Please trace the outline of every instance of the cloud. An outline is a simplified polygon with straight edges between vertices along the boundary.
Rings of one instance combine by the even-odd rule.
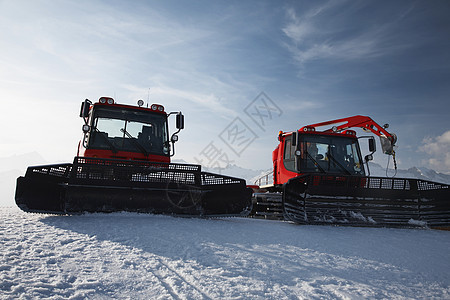
[[[449,130],[439,136],[435,137],[427,137],[423,140],[422,144],[423,145],[419,147],[419,151],[426,153],[429,157],[422,162],[428,167],[443,172],[450,173],[450,130]]]
[[[205,110],[209,112],[230,116],[234,116],[237,115],[237,112],[227,107],[221,102],[219,97],[214,94],[201,93],[201,92],[178,89],[160,84],[158,86],[150,88],[151,97],[157,99],[181,99],[192,103],[197,105]],[[140,94],[142,97],[143,88],[136,86],[128,84],[121,86],[137,96],[134,98],[138,99]]]
[[[286,13],[290,21],[282,30],[284,34],[292,40],[295,44],[297,46],[305,39],[314,32],[314,28],[310,22],[309,18],[302,19],[298,17],[294,9],[289,8]]]
[[[289,40],[284,46],[291,52],[293,57],[301,66],[310,61],[322,59],[337,59],[346,61],[379,57],[409,46],[394,38],[396,30],[392,30],[411,10],[411,6],[399,12],[399,16],[393,17],[390,21],[372,26],[355,13],[350,4],[343,6],[344,2],[331,1],[321,6],[314,7],[299,14],[292,8],[286,9],[287,23],[281,30]],[[349,19],[353,20],[353,23],[348,23]],[[348,25],[358,23],[358,26]]]
[[[0,28],[9,28],[1,33],[0,63],[8,68],[0,69],[0,77],[10,77],[11,70],[19,77],[24,73],[27,77],[24,81],[37,80],[58,81],[62,77],[76,80],[80,77],[87,78],[104,78],[107,82],[123,80],[120,74],[137,73],[146,67],[165,62],[174,56],[174,51],[178,55],[183,54],[181,62],[190,59],[182,50],[199,39],[207,37],[211,34],[208,29],[200,29],[170,19],[147,6],[143,7],[138,13],[129,6],[122,9],[113,5],[94,1],[88,5],[72,2],[66,2],[56,5],[44,1],[27,5],[26,9],[19,5],[8,4],[8,14],[4,14],[0,20]]]

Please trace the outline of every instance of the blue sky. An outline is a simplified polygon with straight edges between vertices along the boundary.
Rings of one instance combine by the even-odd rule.
[[[0,98],[3,114],[2,148],[0,152],[1,157],[37,151],[49,162],[73,160],[81,133],[82,120],[78,117],[80,102],[86,98],[96,100],[101,96],[113,96],[119,103],[134,104],[139,99],[164,105],[168,111],[182,111],[186,117],[186,129],[180,133],[176,157],[190,162],[207,161],[204,154],[214,148],[218,157],[226,156],[228,161],[247,168],[264,169],[271,167],[271,153],[277,144],[278,130],[291,131],[304,125],[358,114],[370,116],[380,124],[389,123],[391,131],[398,135],[397,161],[400,168],[425,166],[450,174],[450,123],[449,119],[450,69],[450,1],[136,1],[0,1]],[[262,95],[279,108],[261,127],[244,110]],[[250,136],[237,152],[224,133],[233,126],[245,127]],[[387,157],[378,153],[375,161],[386,166]]]

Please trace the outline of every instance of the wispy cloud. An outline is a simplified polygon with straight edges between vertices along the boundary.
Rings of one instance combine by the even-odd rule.
[[[360,24],[349,28],[348,20],[348,16],[341,12],[350,8],[351,4],[340,1],[330,1],[324,4],[299,13],[293,8],[286,9],[287,24],[281,29],[287,38],[288,36],[288,41],[285,45],[297,62],[301,65],[314,60],[325,59],[355,60],[379,57],[396,50],[402,49],[408,46],[392,40],[392,26],[405,17],[409,12],[411,8],[408,8],[396,18],[388,22],[374,26],[370,26],[364,25],[364,20],[354,20],[355,24]],[[366,26],[366,28],[359,28],[359,26]]]
[[[43,1],[31,4],[24,9],[18,5],[7,8],[13,12],[8,15],[2,15],[0,22],[0,28],[10,28],[2,34],[0,57],[7,57],[9,61],[0,61],[4,64],[9,64],[32,76],[57,79],[63,77],[76,76],[109,77],[131,69],[137,64],[143,65],[167,57],[167,50],[182,48],[186,43],[191,43],[210,34],[207,30],[190,27],[167,19],[161,14],[147,7],[138,14],[128,9],[122,10],[104,3],[92,1],[87,8],[84,3],[68,2],[63,4],[55,5]],[[17,17],[25,22],[16,22]]]
[[[11,13],[0,20],[0,28],[5,28],[9,24],[9,31],[4,31],[0,53],[0,82],[12,81],[25,86],[38,82],[42,85],[57,84],[64,82],[82,84],[84,89],[111,90],[126,85],[142,85],[144,90],[149,86],[159,85],[160,93],[185,98],[209,109],[234,115],[233,111],[219,102],[221,91],[232,91],[244,87],[243,83],[230,78],[223,80],[217,78],[225,72],[207,73],[198,69],[207,69],[202,60],[204,54],[209,54],[203,44],[222,42],[221,36],[214,37],[210,28],[173,19],[162,12],[145,5],[139,10],[123,9],[100,2],[94,1],[85,7],[82,3],[68,2],[63,5],[51,5],[43,1],[36,5],[30,4],[25,10],[21,10],[19,5],[11,5],[7,8]],[[188,95],[182,95],[181,89],[189,90]],[[15,22],[19,16],[24,22]],[[215,67],[211,66],[209,71]]]
[[[165,99],[180,100],[186,101],[198,106],[204,110],[209,112],[212,114],[225,115],[229,117],[237,116],[237,112],[224,105],[219,97],[212,93],[205,93],[189,90],[176,88],[160,84],[154,87],[150,87],[150,91],[152,100],[161,101]],[[135,95],[135,99],[141,98],[144,90],[142,87],[128,84],[121,86],[132,94]]]

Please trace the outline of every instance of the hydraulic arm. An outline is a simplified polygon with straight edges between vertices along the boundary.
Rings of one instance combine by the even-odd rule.
[[[350,117],[344,118],[308,125],[302,128],[309,127],[319,127],[331,125],[335,125],[333,127],[322,132],[341,132],[348,129],[353,128],[361,128],[365,131],[370,131],[376,135],[380,137],[380,139],[383,151],[385,154],[392,155],[395,153],[393,149],[397,140],[396,134],[391,133],[386,130],[389,126],[387,123],[381,126],[369,117],[365,116],[357,115]]]

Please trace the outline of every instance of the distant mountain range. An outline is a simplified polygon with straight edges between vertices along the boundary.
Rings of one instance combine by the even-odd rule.
[[[432,181],[443,183],[450,184],[450,175],[442,173],[439,173],[431,169],[423,167],[419,168],[417,167],[413,167],[408,169],[398,169],[395,177],[400,178],[414,178]],[[389,169],[386,175],[386,168],[384,168],[380,165],[375,163],[371,163],[369,164],[371,176],[388,177],[392,177],[394,174],[394,170]]]

